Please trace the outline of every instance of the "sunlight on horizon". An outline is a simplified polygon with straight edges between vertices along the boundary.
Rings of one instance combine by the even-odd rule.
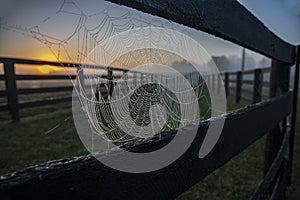
[[[37,66],[37,69],[41,74],[46,75],[50,74],[54,72],[57,72],[64,71],[64,69],[60,67],[57,67],[49,65],[40,65],[42,66]]]

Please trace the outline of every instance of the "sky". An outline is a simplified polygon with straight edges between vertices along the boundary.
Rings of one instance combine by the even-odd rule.
[[[170,28],[184,33],[193,38],[202,45],[211,56],[241,57],[242,52],[242,48],[234,44],[207,34],[203,32],[194,30],[158,17],[153,16],[128,8],[99,0],[64,0],[1,0],[0,13],[1,13],[0,30],[0,56],[28,58],[43,60],[59,61],[82,62],[87,54],[95,47],[95,41],[99,41],[103,38],[110,36],[112,29],[117,33],[130,28],[132,26],[154,26]],[[300,29],[299,17],[296,18],[298,10],[299,1],[295,0],[290,4],[285,2],[285,10],[280,12],[276,19],[285,22],[288,18],[290,23],[281,23],[281,26],[271,20],[276,16],[276,11],[282,4],[273,2],[272,7],[275,11],[268,9],[270,15],[266,15],[266,6],[269,1],[262,1],[261,6],[256,0],[256,4],[248,1],[241,0],[241,3],[253,12],[257,13],[258,17],[281,37],[290,42],[297,43],[300,41],[300,34],[295,34],[296,31]],[[262,56],[247,50],[248,57],[252,57],[257,63],[262,59]],[[292,30],[288,35],[285,30],[288,28]],[[49,68],[45,67],[45,73]]]
[[[292,44],[296,45],[300,44],[300,0],[238,0],[243,5],[250,11],[259,19],[272,31],[281,38],[286,41]]]

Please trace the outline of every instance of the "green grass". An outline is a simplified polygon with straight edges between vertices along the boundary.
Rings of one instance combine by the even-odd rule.
[[[30,166],[52,160],[88,154],[80,141],[76,132],[72,116],[71,108],[69,103],[54,106],[45,106],[45,107],[22,110],[21,114],[22,118],[19,123],[13,123],[8,120],[9,116],[4,113],[0,113],[0,175],[24,169]],[[192,187],[187,191],[178,197],[179,200],[192,199],[248,199],[258,186],[263,177],[264,139],[263,137],[247,149],[220,168]],[[300,125],[298,121],[295,149],[293,183],[287,191],[288,199],[297,199],[300,195],[300,160],[299,156],[300,150],[300,138],[299,131]],[[249,104],[243,101],[239,104],[235,104],[233,100],[229,98],[228,103],[229,110],[233,110]]]
[[[31,110],[26,110],[23,114],[29,114],[29,117],[23,117],[19,123],[7,122],[3,122],[0,125],[1,129],[0,138],[0,173],[1,175],[23,169],[29,166],[52,160],[63,158],[67,158],[80,155],[87,154],[87,152],[81,143],[76,132],[72,117],[71,108],[65,108],[62,106],[57,107],[62,109],[57,109],[49,107],[41,108],[36,116],[30,116],[33,111]],[[39,113],[43,111],[45,113]]]
[[[243,152],[231,160],[222,167],[215,171],[210,175],[205,178],[177,198],[178,200],[199,199],[248,199],[255,190],[263,176],[263,165],[264,139],[260,139],[260,140],[248,148]]]

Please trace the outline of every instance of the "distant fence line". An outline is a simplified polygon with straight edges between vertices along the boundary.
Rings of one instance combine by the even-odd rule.
[[[0,111],[9,111],[13,121],[20,121],[20,116],[19,111],[20,109],[36,107],[61,103],[71,101],[73,97],[62,97],[40,100],[33,100],[19,103],[19,95],[39,94],[48,93],[52,93],[68,91],[73,91],[73,86],[46,87],[32,88],[17,88],[17,80],[24,80],[28,81],[39,80],[55,80],[59,81],[64,80],[74,80],[77,75],[31,75],[15,74],[15,64],[40,65],[48,65],[62,67],[67,67],[76,68],[77,70],[81,69],[81,65],[72,63],[40,61],[36,60],[8,58],[0,58],[0,62],[2,62],[4,67],[4,74],[0,76],[0,80],[4,81],[6,89],[1,91],[0,92],[0,97],[7,97],[7,105],[0,105]],[[263,73],[270,73],[270,68],[265,68],[263,69],[255,69],[251,70],[221,73],[221,76],[217,75],[211,75],[203,77],[207,82],[207,83],[212,85],[212,89],[220,91],[221,83],[220,79],[217,77],[223,77],[224,85],[227,96],[235,98],[236,103],[238,103],[242,100],[249,102],[256,103],[262,100],[262,97],[267,98],[267,95],[262,93],[262,87],[269,87],[269,81],[263,81]],[[101,78],[108,80],[112,84],[110,88],[112,89],[114,84],[113,80],[117,80],[123,76],[117,74],[114,72],[131,73],[133,81],[142,80],[146,74],[142,73],[120,68],[107,68],[102,66],[86,65],[88,67],[95,69],[107,70],[106,74],[101,75]],[[243,75],[253,75],[254,79],[253,80],[243,79]],[[253,90],[242,88],[242,85],[252,86]],[[78,75],[82,75],[83,80],[85,76],[82,72]],[[252,99],[248,97],[252,95]],[[232,79],[232,76],[237,77]],[[189,75],[186,76],[188,80]],[[199,79],[199,85],[200,83],[201,79]]]
[[[49,99],[45,100],[40,100],[36,101],[34,100],[27,102],[19,103],[18,98],[19,95],[37,94],[46,93],[51,93],[67,91],[71,91],[73,88],[73,86],[48,87],[32,88],[17,88],[17,81],[20,80],[32,81],[35,80],[74,80],[76,77],[76,75],[31,75],[15,74],[15,64],[38,65],[49,65],[53,66],[62,67],[74,68],[80,71],[81,64],[61,62],[57,62],[43,61],[24,59],[8,58],[0,58],[0,62],[3,63],[4,70],[4,74],[0,76],[0,81],[5,81],[5,90],[0,91],[0,97],[7,97],[7,105],[0,105],[0,111],[9,111],[11,115],[13,121],[20,121],[19,109],[48,105],[60,103],[72,100],[72,97],[58,98]],[[124,73],[128,71],[127,69],[115,68],[109,68],[101,66],[89,65],[85,65],[85,68],[89,68],[107,70],[107,74],[104,74],[100,77],[104,79],[109,79],[109,75],[116,79],[122,77],[119,75],[112,75],[112,71]],[[130,73],[137,73],[136,71],[130,71]]]
[[[224,75],[224,81],[226,93],[227,96],[233,97],[235,98],[235,102],[238,103],[242,100],[249,102],[254,103],[260,102],[263,99],[268,99],[270,95],[263,93],[263,88],[268,88],[269,90],[270,84],[270,80],[264,80],[264,74],[270,73],[270,68],[259,68],[257,69],[247,70],[245,71],[227,72]],[[253,79],[252,80],[246,79],[244,79],[245,75],[253,75]],[[253,89],[243,88],[243,85],[249,86]],[[234,79],[229,78],[232,76],[236,76],[235,77]]]

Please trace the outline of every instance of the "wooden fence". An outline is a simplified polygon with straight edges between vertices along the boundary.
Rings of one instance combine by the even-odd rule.
[[[272,58],[272,63],[270,73],[269,100],[253,104],[228,115],[219,117],[213,120],[226,120],[221,136],[213,149],[205,158],[199,159],[198,154],[210,122],[209,120],[200,122],[195,140],[189,148],[180,158],[170,165],[162,169],[153,172],[138,174],[133,174],[114,170],[97,161],[94,157],[90,155],[72,159],[48,162],[1,178],[0,183],[0,195],[5,198],[10,199],[30,198],[39,199],[137,199],[173,199],[234,157],[267,133],[265,164],[265,176],[258,188],[253,194],[252,199],[263,199],[267,196],[271,199],[284,199],[286,187],[291,181],[293,150],[293,140],[295,132],[297,95],[298,90],[299,60],[299,47],[296,55],[296,47],[285,42],[279,38],[267,28],[262,23],[235,0],[221,1],[217,0],[203,1],[193,0],[183,2],[179,1],[157,0],[109,0],[113,2],[124,5],[183,24],[190,27],[210,33]],[[131,151],[138,152],[151,151],[172,140],[176,132],[165,133],[161,138],[154,137],[141,144],[131,147]],[[226,90],[232,95],[230,74],[236,76],[236,101],[239,102],[243,97],[243,84],[248,84],[251,80],[244,80],[241,71],[233,74],[229,73],[225,74]],[[261,77],[262,70],[255,70],[253,83],[254,87],[253,102],[257,102],[262,98],[261,89],[265,83]],[[296,68],[294,90],[289,90],[289,78],[290,68],[296,61]],[[6,85],[14,89],[15,83],[11,82]],[[287,117],[292,114],[291,120]],[[12,71],[7,72],[13,76]],[[17,102],[13,99],[9,101]]]
[[[60,103],[67,102],[72,100],[72,96],[65,97],[61,98],[60,97],[37,101],[33,100],[25,102],[19,102],[19,95],[28,95],[35,94],[54,93],[68,91],[73,91],[73,86],[50,87],[28,88],[17,88],[17,81],[23,81],[46,80],[55,80],[59,81],[66,80],[70,80],[70,82],[76,78],[76,74],[72,75],[30,75],[16,74],[15,69],[17,64],[30,65],[47,65],[59,67],[64,68],[75,68],[77,71],[80,70],[81,64],[72,63],[56,62],[52,62],[33,60],[26,59],[8,58],[0,58],[0,63],[3,63],[4,70],[4,74],[0,76],[0,81],[5,81],[5,89],[0,91],[0,97],[6,97],[7,101],[6,105],[0,105],[0,111],[4,111],[8,110],[10,113],[13,121],[19,121],[20,117],[19,110],[21,109],[54,104]],[[116,79],[122,77],[115,72],[124,73],[129,70],[118,68],[109,68],[101,66],[89,65],[85,65],[85,68],[90,68],[98,70],[106,70],[107,72],[102,74],[101,78],[106,79],[110,77]],[[82,69],[79,74],[84,77]],[[128,73],[135,73],[137,72],[131,71]]]
[[[224,73],[224,83],[227,97],[231,97],[234,98],[236,103],[238,103],[242,100],[251,103],[257,103],[261,101],[269,98],[268,93],[270,85],[270,79],[269,81],[270,73],[270,68],[260,68],[256,69],[243,71],[229,72]]]
[[[0,60],[3,64],[4,70],[4,74],[0,76],[0,81],[4,81],[5,89],[0,91],[0,97],[8,99],[6,105],[0,105],[0,111],[9,111],[13,121],[20,121],[20,116],[19,111],[22,109],[68,102],[72,100],[71,95],[62,97],[51,98],[42,100],[38,100],[32,99],[25,102],[19,102],[19,95],[25,95],[38,94],[53,93],[69,91],[73,91],[73,86],[47,87],[29,88],[17,88],[17,81],[29,81],[27,82],[38,80],[54,80],[58,81],[65,80],[74,80],[77,75],[32,75],[16,74],[15,69],[17,64],[36,65],[38,66],[43,65],[47,65],[65,68],[74,68],[79,71],[81,65],[74,63],[52,62],[34,60],[10,58],[0,58]],[[266,94],[262,93],[262,87],[269,88],[269,80],[263,81],[263,77],[264,73],[270,73],[270,68],[265,68],[263,69],[248,70],[246,71],[228,72],[221,74],[223,78],[225,88],[227,96],[234,97],[237,104],[242,99],[248,102],[256,103],[262,100],[262,97],[267,98]],[[130,73],[126,75],[128,76],[132,75],[133,81],[136,81],[145,78],[148,74],[120,68],[108,68],[101,66],[87,65],[84,67],[107,71],[101,75],[101,78],[112,81],[119,79],[123,75],[121,74],[117,75],[118,72],[125,73]],[[220,80],[218,79],[218,75],[211,75],[206,77],[208,83],[217,88],[212,88],[220,90],[221,84]],[[242,79],[246,75],[253,75],[253,80],[249,79]],[[242,89],[242,85],[247,85],[254,89]],[[252,99],[248,98],[250,94],[254,97]],[[83,70],[80,74],[84,79]],[[136,77],[138,73],[140,77]],[[186,77],[189,77],[188,73]]]

